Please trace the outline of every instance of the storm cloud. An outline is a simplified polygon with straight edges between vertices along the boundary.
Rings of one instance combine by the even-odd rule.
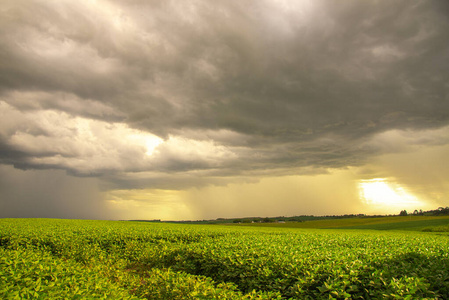
[[[329,170],[363,166],[383,155],[406,152],[418,146],[448,145],[449,107],[449,5],[444,1],[297,1],[275,0],[251,1],[105,1],[73,1],[5,0],[0,10],[0,163],[24,170],[65,170],[70,176],[97,177],[103,181],[103,189],[149,188],[178,190],[206,185],[221,185],[238,180],[250,182],[266,176],[313,174],[326,174]]]

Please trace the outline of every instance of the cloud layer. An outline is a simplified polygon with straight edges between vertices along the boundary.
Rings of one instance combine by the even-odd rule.
[[[0,9],[0,162],[22,169],[61,169],[77,176],[99,176],[113,188],[164,188],[177,189],[209,183],[220,184],[225,176],[230,183],[236,175],[249,181],[255,176],[325,173],[327,169],[364,165],[378,155],[402,152],[416,145],[446,144],[449,121],[449,45],[449,5],[444,1],[347,1],[343,2],[266,0],[260,1],[118,1],[108,0],[77,1],[5,0]]]

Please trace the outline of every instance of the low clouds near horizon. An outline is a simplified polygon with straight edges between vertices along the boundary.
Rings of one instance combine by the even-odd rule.
[[[377,211],[364,206],[357,191],[357,181],[385,177],[429,205],[449,206],[446,164],[449,145],[449,45],[449,5],[444,1],[294,1],[276,0],[254,1],[71,1],[5,0],[0,9],[0,193],[1,217],[30,216],[103,218],[158,218],[201,218],[250,214],[288,214]],[[54,176],[64,178],[65,185],[51,188]],[[39,203],[51,209],[37,213]],[[335,190],[336,198],[321,189]],[[23,192],[25,181],[31,192]],[[43,182],[37,186],[31,183],[39,179]],[[76,190],[84,191],[72,198]]]

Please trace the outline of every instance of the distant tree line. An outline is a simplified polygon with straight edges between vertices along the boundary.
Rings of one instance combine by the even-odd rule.
[[[449,215],[449,207],[439,207],[439,208],[434,210],[424,211],[421,208],[419,211],[415,209],[412,214],[412,215],[427,216],[436,216]],[[399,216],[407,216],[410,214],[406,211],[408,210],[401,210],[399,214]]]
[[[358,218],[364,218],[385,217],[388,215],[376,215],[354,214],[346,214],[342,215],[326,215],[322,216],[306,215],[301,215],[289,217],[280,216],[278,217],[257,217],[235,218],[219,218],[212,220],[181,221],[162,221],[158,219],[152,220],[131,220],[129,221],[150,222],[182,223],[193,224],[212,224],[235,223],[253,223],[296,222],[300,222],[316,220],[329,219]],[[440,207],[434,210],[424,211],[422,209],[413,211],[413,213],[408,213],[407,210],[401,210],[398,216],[407,216],[411,215],[418,216],[438,216],[449,215],[449,207]],[[387,216],[395,216],[391,214]]]

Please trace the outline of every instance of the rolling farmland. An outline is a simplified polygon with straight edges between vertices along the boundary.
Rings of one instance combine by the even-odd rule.
[[[0,299],[41,299],[56,298],[79,299],[328,299],[405,299],[417,299],[421,298],[444,299],[449,298],[449,240],[447,234],[407,231],[393,231],[309,229],[175,224],[135,222],[40,219],[0,219]]]
[[[246,223],[238,224],[238,226],[274,227],[281,228],[299,228],[322,229],[361,229],[384,230],[394,230],[419,231],[432,228],[438,226],[449,226],[449,216],[392,216],[390,217],[369,217],[347,218],[336,219],[330,218],[325,219],[301,222],[290,222],[278,223],[274,222],[268,223]]]

